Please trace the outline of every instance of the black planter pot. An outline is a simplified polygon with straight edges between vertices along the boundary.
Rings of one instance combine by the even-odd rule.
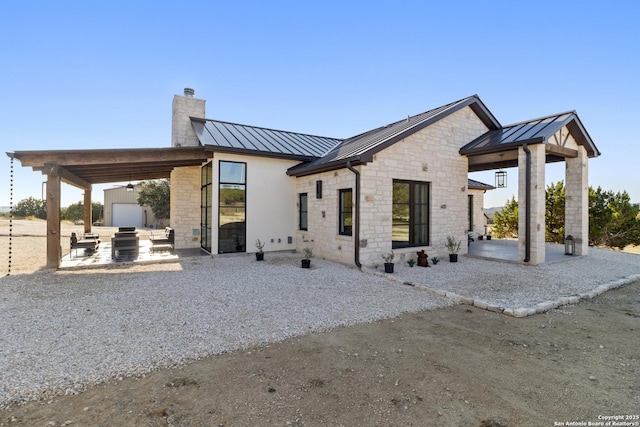
[[[487,237],[487,240],[491,240],[492,236],[490,235],[485,236]]]
[[[384,263],[384,267],[385,273],[393,273],[394,271],[394,263]]]
[[[264,252],[260,253],[256,253],[256,260],[259,261],[263,261],[264,259]]]
[[[457,262],[458,260],[458,254],[449,254],[449,261],[452,262]]]
[[[311,260],[309,259],[303,259],[301,260],[302,268],[310,268],[311,262]]]

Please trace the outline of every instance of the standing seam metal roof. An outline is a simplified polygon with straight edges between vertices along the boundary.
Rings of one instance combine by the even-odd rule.
[[[344,163],[350,160],[357,162],[365,162],[370,161],[373,154],[433,123],[466,106],[471,106],[474,111],[490,129],[496,129],[500,127],[499,122],[493,116],[476,95],[474,95],[419,114],[361,134],[347,139],[320,158],[310,163],[296,166],[289,170],[290,175],[305,174],[327,167]]]
[[[244,125],[208,119],[190,118],[193,128],[201,144],[205,146],[214,146],[223,151],[254,152],[277,157],[289,158],[312,159],[320,157],[335,146],[341,143],[343,139],[325,137]]]
[[[585,146],[589,157],[599,156],[599,152],[574,111],[571,111],[505,126],[501,129],[490,131],[461,148],[460,153],[465,155],[491,152],[501,150],[506,146],[521,145],[526,142],[537,143],[545,142],[563,127],[566,126],[578,144]]]

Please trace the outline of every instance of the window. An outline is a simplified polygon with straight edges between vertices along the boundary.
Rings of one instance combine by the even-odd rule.
[[[468,195],[468,220],[469,226],[468,224],[468,229],[470,232],[474,230],[474,220],[473,215],[474,199],[473,195]]]
[[[352,236],[353,214],[352,189],[340,189],[339,192],[339,234],[343,235]]]
[[[219,161],[219,191],[218,195],[219,199],[219,218],[218,253],[237,252],[246,252],[246,226],[245,222],[246,214],[246,163]]]
[[[307,193],[300,193],[299,196],[299,229],[304,231],[308,230],[308,206],[307,202],[308,198]]]
[[[211,253],[212,201],[212,162],[209,162],[201,168],[201,248]]]
[[[393,180],[392,230],[392,248],[397,248],[417,246],[429,246],[429,192],[430,184],[426,182],[420,182]]]

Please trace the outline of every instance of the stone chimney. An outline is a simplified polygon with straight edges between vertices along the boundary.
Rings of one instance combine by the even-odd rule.
[[[205,119],[205,100],[194,98],[195,92],[193,88],[184,88],[184,96],[178,95],[174,95],[172,106],[172,147],[178,147],[199,146],[200,144],[191,124],[190,117],[201,118]]]

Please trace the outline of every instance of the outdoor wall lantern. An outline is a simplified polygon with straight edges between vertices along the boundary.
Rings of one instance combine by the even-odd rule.
[[[575,252],[575,240],[572,235],[567,235],[565,239],[565,255],[568,255],[573,256]]]
[[[132,183],[130,181],[129,183],[126,187],[126,191],[128,192],[132,192],[134,191],[134,187]]]
[[[505,154],[500,154],[500,167],[499,171],[495,172],[495,187],[498,188],[506,188],[507,186],[507,172],[502,170],[502,159],[504,155]]]

